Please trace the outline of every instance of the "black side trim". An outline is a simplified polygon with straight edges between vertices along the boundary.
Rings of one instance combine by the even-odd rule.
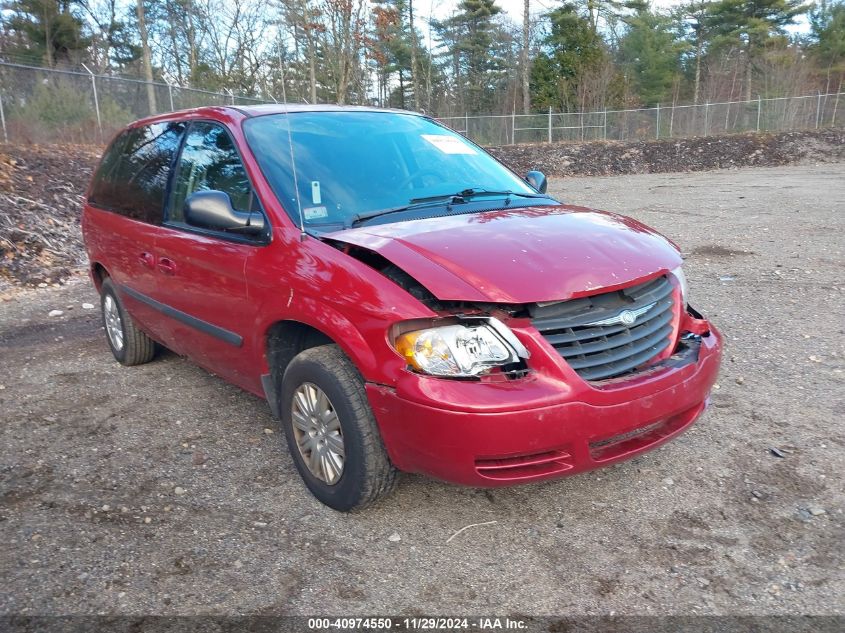
[[[274,418],[281,419],[281,414],[279,406],[277,391],[271,374],[263,374],[261,377],[262,386],[265,393],[265,397],[268,403]]]
[[[183,323],[215,338],[219,339],[236,347],[241,347],[243,343],[243,339],[240,335],[219,327],[176,309],[166,304],[157,301],[124,285],[120,285],[120,290],[135,299]]]

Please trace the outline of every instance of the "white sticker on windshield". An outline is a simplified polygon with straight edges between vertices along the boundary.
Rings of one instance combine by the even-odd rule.
[[[312,203],[315,205],[320,205],[322,201],[321,200],[321,194],[320,185],[319,181],[312,181],[311,185],[312,193]]]
[[[327,208],[324,206],[318,206],[314,207],[308,207],[303,209],[303,215],[305,220],[312,220],[324,218],[328,216]]]
[[[476,150],[465,142],[459,137],[455,136],[422,134],[421,137],[428,142],[444,153],[449,154],[458,154],[473,155],[478,154]]]

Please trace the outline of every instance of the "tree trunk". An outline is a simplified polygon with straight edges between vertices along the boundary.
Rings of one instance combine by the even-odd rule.
[[[313,35],[309,28],[308,33],[308,51],[309,73],[309,88],[310,104],[317,104],[316,66],[316,49],[313,39]]]
[[[414,25],[414,21],[413,0],[409,0],[409,23],[411,35],[411,73],[412,87],[414,95],[414,107],[416,111],[420,110],[419,88],[418,83],[417,60],[417,42],[416,33]]]
[[[143,0],[136,0],[136,8],[142,48],[142,57],[145,81],[147,82],[146,87],[149,111],[151,115],[157,113],[156,99],[155,94],[155,88],[152,83],[153,81],[153,74],[151,56],[151,51],[149,45],[147,28],[144,10]]]
[[[431,42],[431,36],[429,33],[429,40],[427,46],[426,82],[426,106],[429,113],[433,113],[432,98],[432,70],[434,65],[432,57]],[[431,21],[431,14],[428,20]]]
[[[196,39],[197,39],[195,17],[193,13],[188,15],[188,22],[185,35],[188,46],[188,72],[189,80],[193,81],[197,74],[198,68],[198,55]]]
[[[523,43],[521,53],[522,87],[523,111],[526,115],[530,113],[530,107],[531,103],[530,96],[529,40],[530,32],[530,23],[529,6],[530,0],[524,0],[523,23]]]
[[[176,79],[179,84],[184,84],[184,76],[182,70],[181,58],[176,33],[175,22],[171,20],[168,26],[168,36],[170,40],[170,47],[173,58],[173,63],[175,70]]]
[[[45,7],[44,17],[45,33],[45,50],[47,67],[53,67],[53,53],[52,38],[49,18]]]
[[[701,71],[702,45],[701,36],[699,35],[697,39],[696,48],[695,66],[694,89],[694,104],[698,105],[700,97],[700,83]]]
[[[311,15],[308,0],[303,0],[302,5],[303,28],[306,38],[306,42],[309,70],[309,95],[310,99],[309,103],[313,104],[317,104],[316,67],[316,48],[314,38],[313,25],[311,22]]]
[[[745,63],[746,61],[745,95],[746,101],[751,101],[752,97],[752,85],[754,61],[754,55],[756,52],[756,42],[749,32],[749,37],[746,46],[746,50]]]
[[[753,64],[750,46],[746,58],[746,91],[745,89],[746,97],[746,101],[751,101],[752,97],[752,84]]]
[[[311,104],[317,104],[316,72],[316,56],[313,38],[309,30],[308,45],[309,79],[309,95]]]
[[[404,82],[403,73],[401,67],[398,72],[399,76],[400,98],[400,108],[405,110],[405,103]]]

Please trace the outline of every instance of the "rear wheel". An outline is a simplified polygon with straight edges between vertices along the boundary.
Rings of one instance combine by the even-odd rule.
[[[141,364],[151,361],[155,354],[155,342],[143,332],[137,328],[131,317],[124,308],[110,279],[105,279],[102,284],[101,291],[101,304],[104,328],[106,333],[109,346],[116,360],[122,364],[128,366]]]
[[[286,369],[282,383],[280,407],[287,444],[298,471],[309,489],[320,501],[336,510],[345,512],[363,508],[395,488],[398,473],[389,460],[366,396],[363,379],[353,364],[336,345],[324,345],[303,351],[294,358]]]

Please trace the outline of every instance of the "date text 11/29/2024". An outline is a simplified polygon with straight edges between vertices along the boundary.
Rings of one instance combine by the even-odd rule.
[[[524,620],[518,618],[504,617],[401,617],[397,618],[385,617],[338,617],[334,618],[308,618],[308,630],[319,630],[386,631],[391,630],[414,631],[451,631],[474,630],[505,630],[528,631],[528,623]]]

